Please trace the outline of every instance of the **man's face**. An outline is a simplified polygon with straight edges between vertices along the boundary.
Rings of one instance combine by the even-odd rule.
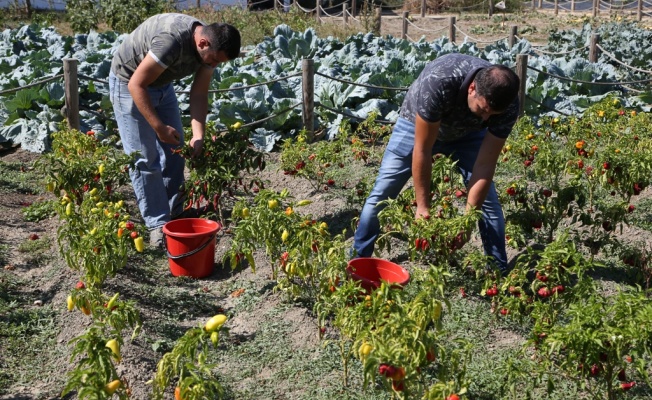
[[[228,57],[226,55],[224,51],[213,51],[209,48],[199,48],[198,52],[203,64],[211,68],[215,68],[219,64],[228,61]]]
[[[475,86],[475,82],[472,82],[469,87],[468,91],[467,102],[469,108],[471,112],[479,117],[481,117],[483,121],[486,121],[490,116],[500,114],[500,112],[495,111],[490,108],[485,98],[478,95]]]

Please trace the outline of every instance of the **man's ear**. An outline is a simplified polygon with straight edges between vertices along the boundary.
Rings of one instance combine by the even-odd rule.
[[[471,95],[476,91],[476,86],[474,81],[472,82],[471,82],[468,88],[468,94]]]
[[[200,38],[198,42],[198,48],[203,50],[210,47],[210,43],[204,38]]]

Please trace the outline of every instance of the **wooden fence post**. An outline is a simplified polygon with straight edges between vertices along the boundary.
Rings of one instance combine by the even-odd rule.
[[[456,18],[455,16],[451,16],[449,20],[449,39],[453,44],[455,41],[455,37],[456,33],[455,28]]]
[[[408,24],[408,18],[409,12],[405,11],[403,12],[402,27],[402,31],[401,38],[405,40],[406,38],[407,40]]]
[[[571,12],[575,12],[575,0],[571,0]]]
[[[589,56],[589,62],[594,63],[596,63],[598,59],[598,50],[597,45],[599,41],[599,34],[593,33],[595,34],[592,34],[590,39]]]
[[[512,25],[510,29],[509,42],[508,41],[510,50],[515,44],[516,42],[517,31],[517,27],[516,25]]]
[[[66,58],[63,60],[64,70],[65,104],[65,114],[69,128],[79,130],[80,128],[79,103],[79,95],[77,70],[78,60],[73,58]]]
[[[373,33],[377,36],[381,36],[382,13],[382,8],[378,6],[375,10],[375,13],[373,27]]]
[[[425,17],[426,7],[426,0],[421,0],[421,16],[422,18]]]
[[[342,2],[343,8],[342,12],[343,18],[343,23],[345,27],[348,25],[348,15],[347,4],[345,1],[343,4]]]
[[[543,0],[538,0],[538,8],[541,9],[543,8]]]
[[[642,20],[642,8],[643,0],[638,0],[637,9],[637,21],[641,22],[640,21]]]
[[[599,13],[599,0],[593,0],[593,8],[592,13],[593,17],[597,17],[597,16]]]
[[[352,0],[351,13],[354,19],[357,15],[357,5],[356,0]]]
[[[314,59],[302,59],[302,80],[303,102],[302,108],[303,125],[307,132],[310,143],[314,138]]]
[[[554,15],[557,16],[558,16],[559,12],[559,2],[560,1],[556,0],[554,2]]]
[[[516,57],[516,73],[520,80],[519,85],[518,97],[519,101],[519,116],[523,116],[526,93],[527,72],[528,54],[518,54]]]
[[[489,0],[488,3],[489,12],[488,10],[488,16],[491,17],[493,16],[494,7],[492,1],[493,0]]]
[[[317,24],[321,24],[321,11],[320,0],[317,0],[316,3],[316,20]]]

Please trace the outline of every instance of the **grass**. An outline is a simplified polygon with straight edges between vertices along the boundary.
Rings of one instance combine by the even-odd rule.
[[[29,386],[37,382],[44,382],[43,376],[62,384],[62,377],[50,375],[50,363],[62,358],[62,351],[58,348],[57,338],[59,333],[58,320],[58,314],[51,305],[40,307],[32,306],[28,301],[29,296],[21,290],[27,286],[27,282],[17,279],[14,275],[7,273],[3,270],[0,274],[0,351],[3,356],[0,360],[0,394],[6,394],[9,387],[22,386]]]
[[[652,199],[643,199],[636,205],[637,209],[636,216],[633,220],[632,225],[637,227],[648,231],[652,231]]]
[[[35,174],[29,173],[30,166],[25,166],[24,163],[18,162],[8,162],[0,161],[0,193],[3,194],[13,193],[26,194],[38,194],[43,192],[42,185],[42,177],[40,177]]]
[[[44,265],[48,260],[52,259],[52,255],[50,251],[51,247],[51,242],[49,238],[39,238],[35,240],[28,239],[22,242],[18,247],[18,252],[24,253],[25,263],[32,265]]]
[[[338,348],[334,342],[326,342],[316,349],[313,343],[298,348],[292,344],[289,338],[294,332],[295,326],[285,318],[293,305],[281,303],[270,309],[263,315],[256,315],[264,320],[256,329],[256,333],[245,337],[241,336],[228,338],[223,349],[218,349],[216,353],[220,365],[238,365],[237,369],[231,368],[217,368],[222,382],[226,382],[227,398],[234,399],[290,398],[295,399],[388,399],[387,394],[375,388],[370,388],[364,393],[359,393],[362,382],[358,379],[362,375],[360,363],[355,362],[350,373],[352,380],[347,388],[342,386],[341,365]],[[243,295],[236,304],[235,310],[241,307],[238,302],[251,303],[250,299]],[[319,331],[315,325],[314,336]]]

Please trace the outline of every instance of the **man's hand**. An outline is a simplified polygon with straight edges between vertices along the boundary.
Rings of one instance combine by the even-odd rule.
[[[161,131],[156,133],[158,137],[161,142],[173,145],[180,145],[180,135],[175,128],[165,124],[165,128]]]
[[[192,155],[192,157],[196,157],[200,155],[202,151],[203,147],[203,138],[197,138],[193,137],[190,141],[189,145],[193,148]]]

